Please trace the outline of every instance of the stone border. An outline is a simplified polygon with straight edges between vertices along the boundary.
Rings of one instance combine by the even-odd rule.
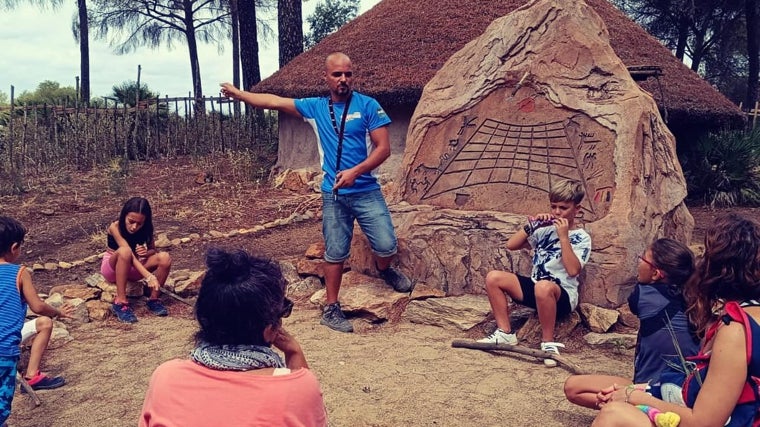
[[[275,219],[275,220],[249,228],[243,228],[229,231],[225,233],[216,230],[212,230],[202,235],[195,233],[179,238],[169,239],[166,233],[159,233],[156,239],[156,249],[165,249],[191,242],[195,240],[204,239],[210,240],[233,237],[241,235],[254,234],[264,231],[308,220],[319,217],[318,209],[314,209],[307,209],[302,213],[294,212],[287,217]],[[92,264],[103,258],[104,252],[98,254],[92,255],[83,259],[69,262],[64,261],[40,263],[33,263],[31,267],[31,271],[54,271],[59,268],[65,270],[75,267],[87,264]],[[311,197],[309,202],[317,199],[315,197]]]

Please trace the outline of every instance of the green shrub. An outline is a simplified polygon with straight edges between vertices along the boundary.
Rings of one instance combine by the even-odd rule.
[[[681,161],[683,167],[689,193],[688,197],[691,201],[700,202],[714,206],[727,207],[739,205],[752,206],[760,205],[760,130],[754,128],[752,131],[730,130],[712,133],[698,140],[689,152],[682,156]]]

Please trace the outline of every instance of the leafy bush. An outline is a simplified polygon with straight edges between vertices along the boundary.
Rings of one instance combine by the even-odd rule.
[[[689,152],[682,156],[681,161],[687,183],[690,200],[702,202],[711,206],[726,207],[740,205],[755,206],[760,204],[760,128],[749,131],[737,130],[728,130],[710,134],[698,140]]]

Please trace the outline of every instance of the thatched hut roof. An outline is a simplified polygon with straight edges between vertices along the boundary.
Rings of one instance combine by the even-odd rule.
[[[270,92],[295,98],[324,94],[326,89],[322,76],[325,56],[333,51],[345,51],[353,60],[356,89],[375,97],[386,107],[397,105],[416,105],[424,86],[451,55],[482,33],[492,21],[526,4],[525,0],[471,0],[467,2],[456,0],[383,0],[377,5],[293,60],[253,89],[257,92]],[[664,74],[660,78],[663,96],[653,77],[639,84],[653,95],[661,109],[666,108],[671,123],[681,127],[696,123],[702,126],[715,127],[741,123],[744,116],[736,106],[698,75],[683,64],[663,45],[606,0],[586,0],[602,18],[607,25],[613,49],[627,66],[659,66]]]

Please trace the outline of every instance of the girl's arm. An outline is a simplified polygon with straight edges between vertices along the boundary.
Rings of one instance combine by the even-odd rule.
[[[157,251],[155,244],[155,237],[151,236],[149,241],[145,245],[143,249],[141,249],[139,244],[136,250],[138,257],[149,258],[159,252]]]
[[[677,413],[681,418],[680,427],[705,426],[723,426],[735,407],[747,377],[746,343],[743,326],[735,321],[727,325],[723,325],[719,328],[713,343],[710,367],[693,407],[689,408],[664,402],[640,391],[631,391],[628,401],[635,405],[642,404],[654,407],[664,412],[668,411]],[[616,394],[616,400],[621,400],[620,395]],[[625,392],[625,390],[619,390],[615,393]]]
[[[113,221],[109,226],[107,232],[112,236],[119,247],[126,247],[131,249],[128,243],[125,238],[121,235],[118,224],[118,221]]]

